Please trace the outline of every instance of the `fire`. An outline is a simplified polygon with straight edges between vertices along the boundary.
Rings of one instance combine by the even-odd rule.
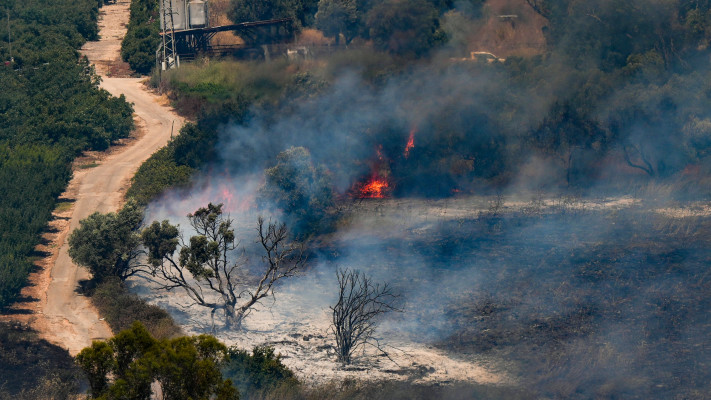
[[[221,201],[228,207],[226,208],[231,208],[233,204],[234,196],[232,192],[230,190],[225,184],[221,184]]]
[[[383,151],[383,146],[379,145],[375,147],[375,154],[368,164],[370,167],[370,173],[367,179],[357,181],[351,188],[349,195],[354,198],[365,199],[381,199],[389,197],[392,189],[388,178],[390,174],[389,160]]]
[[[407,158],[409,157],[409,153],[412,148],[414,148],[414,136],[417,129],[415,128],[414,128],[410,131],[408,139],[404,152],[404,157]]]
[[[389,188],[389,184],[387,181],[376,174],[375,174],[360,188],[359,195],[360,198],[383,198],[387,197],[385,192]]]

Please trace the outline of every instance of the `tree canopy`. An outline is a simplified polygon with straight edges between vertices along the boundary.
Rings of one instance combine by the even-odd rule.
[[[123,97],[115,98],[99,87],[99,79],[86,59],[80,58],[76,50],[86,41],[96,39],[98,31],[96,21],[98,10],[96,0],[61,0],[50,2],[35,0],[19,1],[1,0],[3,26],[0,44],[0,145],[0,231],[4,232],[0,237],[0,310],[11,304],[20,292],[32,267],[31,256],[52,213],[57,199],[71,177],[71,161],[81,150],[105,150],[111,142],[128,136],[133,127],[132,108]],[[6,28],[8,23],[12,33],[10,47]]]
[[[333,190],[329,175],[324,167],[314,165],[308,150],[302,147],[293,147],[280,153],[277,157],[277,163],[265,171],[266,183],[260,188],[258,202],[265,207],[274,206],[283,211],[293,232],[299,235],[307,234],[321,230],[328,229],[328,220],[327,216],[329,208],[333,206]]]
[[[227,348],[213,337],[208,335],[155,340],[141,324],[136,321],[131,328],[123,331],[107,341],[96,341],[77,355],[77,362],[84,371],[89,381],[92,397],[98,399],[151,399],[153,382],[157,382],[165,399],[202,399],[239,400],[239,394],[230,381],[223,379],[220,367],[227,359]]]
[[[80,222],[80,226],[72,232],[69,238],[69,254],[77,264],[88,268],[92,273],[94,278],[99,281],[111,276],[119,277],[122,281],[138,272],[136,261],[139,254],[138,249],[140,238],[138,230],[143,218],[143,209],[134,202],[130,200],[120,211],[103,214],[96,212]]]

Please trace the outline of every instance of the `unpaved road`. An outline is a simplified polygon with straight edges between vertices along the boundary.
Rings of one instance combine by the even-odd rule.
[[[110,328],[100,317],[88,299],[76,293],[78,282],[89,277],[86,270],[75,265],[68,255],[67,235],[79,225],[79,221],[96,212],[116,211],[123,202],[123,194],[136,170],[151,154],[166,144],[174,128],[177,133],[184,120],[166,106],[165,100],[147,91],[139,78],[129,78],[115,77],[126,75],[127,68],[119,59],[120,42],[124,35],[129,13],[129,1],[120,1],[115,4],[103,6],[99,21],[101,41],[88,43],[81,51],[96,65],[96,71],[104,78],[101,86],[117,97],[122,94],[134,104],[135,118],[138,129],[133,139],[126,140],[106,153],[94,154],[92,158],[99,165],[92,168],[77,169],[64,197],[75,201],[71,208],[58,213],[59,224],[53,224],[58,231],[51,239],[53,243],[48,247],[50,255],[42,263],[46,268],[30,278],[34,285],[23,292],[27,297],[34,298],[38,304],[24,305],[20,304],[17,309],[31,310],[32,316],[29,321],[42,337],[69,350],[70,354],[75,355],[95,339],[106,339],[112,335]]]

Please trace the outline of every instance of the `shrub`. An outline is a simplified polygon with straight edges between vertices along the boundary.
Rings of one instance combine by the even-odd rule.
[[[229,358],[222,370],[224,377],[230,379],[238,388],[240,392],[246,399],[263,397],[268,393],[274,391],[294,392],[299,383],[295,377],[293,372],[282,363],[280,355],[275,355],[274,348],[266,346],[253,348],[251,356],[248,351],[230,347],[228,354]]]
[[[152,336],[160,339],[174,337],[181,335],[181,330],[167,312],[159,307],[149,304],[138,296],[129,292],[118,279],[112,278],[105,281],[96,287],[91,298],[93,303],[115,333],[130,328],[134,321],[138,321],[145,326]]]

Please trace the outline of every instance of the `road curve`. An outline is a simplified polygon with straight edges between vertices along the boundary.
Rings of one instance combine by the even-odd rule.
[[[72,355],[76,355],[81,349],[91,344],[92,340],[109,338],[112,334],[110,328],[100,317],[87,298],[76,293],[79,280],[90,278],[88,272],[74,264],[68,254],[67,235],[79,225],[79,221],[97,211],[105,213],[118,210],[123,201],[123,195],[137,169],[148,157],[167,143],[173,131],[178,132],[184,120],[176,114],[157,96],[146,90],[141,78],[120,78],[103,76],[101,86],[115,96],[124,95],[134,106],[134,117],[140,133],[137,139],[129,141],[124,145],[112,148],[96,167],[76,171],[70,186],[74,203],[66,234],[60,236],[59,251],[51,270],[42,309],[44,320],[36,325],[42,337],[67,349]],[[83,50],[100,74],[109,74],[110,66],[118,63],[118,44],[124,35],[128,17],[128,0],[102,7],[99,24],[101,40],[87,44]]]

